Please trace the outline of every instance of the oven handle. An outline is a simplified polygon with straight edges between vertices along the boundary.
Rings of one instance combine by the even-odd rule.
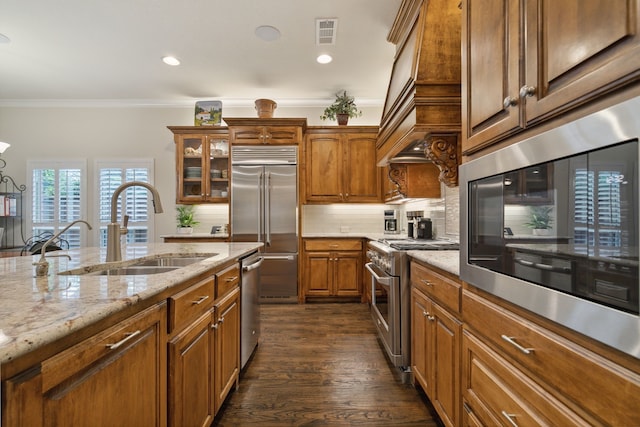
[[[369,271],[376,281],[386,286],[391,286],[393,283],[394,278],[393,276],[389,276],[383,277],[379,276],[373,268],[374,263],[367,263],[366,265],[365,263],[365,268]]]

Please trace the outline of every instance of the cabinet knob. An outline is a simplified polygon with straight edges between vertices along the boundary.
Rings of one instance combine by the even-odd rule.
[[[427,316],[427,319],[430,321],[434,321],[435,319],[435,317],[430,315],[431,316]]]
[[[508,96],[504,98],[503,103],[504,108],[507,109],[510,107],[515,106],[519,103],[518,102],[517,98],[516,98]]]
[[[519,94],[521,98],[530,97],[534,96],[536,93],[536,87],[534,86],[529,86],[525,85],[521,87]]]
[[[423,317],[425,317],[429,316],[429,313],[425,311],[422,312]]]

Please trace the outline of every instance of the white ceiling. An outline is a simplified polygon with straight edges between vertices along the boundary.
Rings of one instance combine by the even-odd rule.
[[[0,33],[10,38],[10,43],[0,43],[0,105],[33,104],[44,102],[95,102],[135,104],[191,104],[198,99],[218,99],[239,105],[260,98],[270,98],[282,105],[314,105],[332,98],[336,91],[344,89],[356,97],[359,106],[383,104],[396,48],[386,38],[402,0],[56,0],[1,0],[0,5]],[[315,39],[315,18],[338,18],[337,40],[334,46],[317,46]],[[268,43],[255,36],[254,29],[261,25],[270,25],[280,29],[281,38]],[[160,59],[166,55],[177,56],[183,63],[177,67],[166,66]],[[314,59],[321,53],[330,53],[334,59],[329,65],[320,65]]]

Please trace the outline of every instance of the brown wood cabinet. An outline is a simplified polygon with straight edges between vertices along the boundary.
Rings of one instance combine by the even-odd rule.
[[[441,184],[438,178],[440,171],[433,163],[425,163],[423,164],[390,164],[386,169],[386,175],[383,180],[384,199],[386,203],[400,202],[404,202],[408,199],[435,198],[441,198]]]
[[[333,203],[346,202],[350,203],[381,202],[381,170],[376,164],[376,149],[377,127],[372,126],[364,127],[349,126],[343,128],[335,127],[309,128],[305,140],[305,195],[304,200],[308,203]]]
[[[215,306],[213,328],[215,332],[215,348],[214,352],[215,366],[213,389],[215,393],[215,412],[219,410],[227,396],[234,387],[238,385],[240,368],[240,289],[237,285],[218,301]]]
[[[460,352],[462,324],[459,319],[460,283],[444,276],[416,262],[412,262],[410,275],[412,288],[411,297],[411,352],[412,368],[415,381],[422,387],[445,425],[456,426],[460,424],[461,410],[460,385]]]
[[[3,385],[3,425],[12,426],[82,425],[163,426],[167,424],[166,384],[166,303],[151,307],[79,343],[44,361],[34,368],[5,381]]]
[[[638,80],[640,76],[640,2],[636,0],[612,2],[584,2],[577,0],[558,2],[540,0],[523,3],[516,0],[489,0],[484,2],[463,1],[462,49],[463,53],[463,153],[471,153],[518,132],[568,111]]]
[[[304,301],[306,297],[362,297],[363,243],[362,239],[304,239],[304,246],[303,263],[304,267],[302,285],[301,300]]]
[[[297,145],[302,143],[304,134],[306,127],[306,119],[302,118],[224,118],[225,123],[229,126],[229,132],[232,145]]]
[[[464,289],[462,304],[465,323],[463,343],[463,394],[465,402],[465,412],[471,412],[485,423],[492,424],[491,420],[498,419],[505,423],[503,411],[519,425],[530,423],[556,425],[582,424],[595,425],[640,425],[640,412],[636,411],[640,389],[640,373],[632,371],[509,310],[492,302],[478,294]]]
[[[173,133],[176,146],[176,177],[177,181],[176,196],[176,202],[181,204],[202,203],[228,203],[230,175],[229,158],[229,137],[227,128],[222,127],[168,126]],[[221,196],[224,192],[228,193],[225,197]]]

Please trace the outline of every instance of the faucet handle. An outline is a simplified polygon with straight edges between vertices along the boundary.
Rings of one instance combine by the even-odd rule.
[[[126,214],[123,217],[123,224],[120,230],[120,234],[122,235],[126,235],[128,232],[127,225],[128,227],[129,218],[130,216]]]

